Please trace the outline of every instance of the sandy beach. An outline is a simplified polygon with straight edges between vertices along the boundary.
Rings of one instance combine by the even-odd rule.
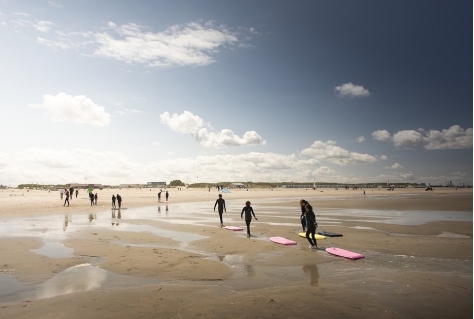
[[[247,239],[244,232],[230,231],[219,227],[218,213],[213,210],[218,193],[215,189],[171,189],[168,204],[162,192],[161,203],[157,199],[157,189],[97,189],[98,205],[91,206],[84,189],[64,207],[58,191],[22,190],[0,190],[0,318],[312,318],[316,317],[353,318],[473,318],[472,273],[472,218],[473,206],[472,189],[443,188],[428,192],[421,188],[364,190],[318,189],[263,189],[235,190],[222,194],[228,205],[223,224],[246,227],[239,215],[246,200],[250,200],[258,220],[251,223],[252,237]],[[320,247],[338,247],[363,254],[365,258],[354,261],[334,256],[322,250],[311,250],[307,240],[298,236],[300,209],[297,202],[302,197],[313,205],[321,229],[344,235],[317,241]],[[281,236],[296,241],[297,245],[289,246],[277,245],[268,239],[273,236]],[[118,193],[123,197],[122,210],[111,210],[111,196]]]

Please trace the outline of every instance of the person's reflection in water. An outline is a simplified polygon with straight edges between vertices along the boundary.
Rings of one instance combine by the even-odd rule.
[[[91,223],[94,218],[93,214],[89,214],[89,220]]]
[[[117,218],[116,217],[115,212],[116,211],[112,210],[112,217],[111,215],[112,219],[113,219]],[[115,224],[114,220],[112,220],[112,223],[110,224],[114,225],[115,225]]]
[[[169,208],[168,210],[168,205],[166,205],[166,216],[168,216]]]
[[[245,265],[245,266],[247,277],[254,277],[255,273],[255,271],[253,267],[253,265]]]
[[[121,219],[121,210],[120,209],[118,210],[117,219]],[[120,224],[117,222],[116,225],[117,226]]]
[[[161,213],[161,206],[158,206],[158,213],[162,214]]]
[[[318,269],[316,265],[303,265],[302,270],[303,268],[304,273],[309,273],[311,281],[310,280],[310,285],[312,286],[316,286],[318,285],[319,275]]]
[[[69,223],[69,219],[68,215],[65,215],[64,218],[63,231],[66,231],[66,227],[67,228]]]
[[[225,255],[219,255],[217,256],[219,260],[220,261],[222,262],[224,260],[225,256]]]

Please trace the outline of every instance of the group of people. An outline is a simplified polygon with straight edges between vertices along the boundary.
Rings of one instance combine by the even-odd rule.
[[[241,219],[243,219],[244,212],[245,214],[245,219],[247,230],[247,237],[251,237],[250,228],[250,224],[252,219],[252,215],[258,221],[256,217],[252,207],[251,206],[250,207],[251,203],[250,201],[246,201],[246,206],[244,206],[241,212]],[[223,222],[222,216],[225,210],[226,213],[226,211],[225,201],[222,197],[222,194],[219,194],[214,206],[214,212],[217,205],[220,221],[220,227],[224,227]]]
[[[72,199],[72,198],[74,194],[74,189],[72,186],[70,189],[62,188],[60,190],[60,199],[62,200],[64,196],[65,198],[63,206],[66,206],[66,202],[68,207],[69,205],[69,200]],[[75,193],[77,199],[78,194],[78,190],[75,190]]]
[[[113,195],[112,196],[112,208],[116,208],[116,201],[118,205],[118,209],[122,208],[121,207],[122,202],[122,198],[118,193],[117,196]]]
[[[91,191],[89,194],[89,196],[91,204],[91,206],[96,205],[97,205],[98,196],[96,192],[94,195]]]
[[[158,202],[161,202],[161,195],[162,191],[160,188],[160,191],[158,193]],[[166,202],[168,202],[169,197],[169,193],[167,190],[165,194]]]

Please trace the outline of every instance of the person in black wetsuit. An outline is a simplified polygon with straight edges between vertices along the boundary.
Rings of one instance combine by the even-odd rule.
[[[166,200],[166,202],[168,202],[169,194],[167,190],[165,194]]]
[[[117,193],[117,198],[116,196],[118,205],[119,211],[121,207],[122,200],[121,196],[118,194]]]
[[[114,202],[116,202],[116,198],[115,195],[112,195],[112,208],[115,208],[116,207],[116,203]]]
[[[220,219],[220,227],[223,227],[223,221],[222,216],[224,211],[226,211],[225,201],[222,197],[222,194],[219,194],[218,197],[219,197],[216,201],[214,207],[214,212],[217,205],[218,207],[218,211]]]
[[[162,191],[160,188],[160,191],[158,193],[158,202],[161,202],[161,195]]]
[[[306,230],[306,219],[305,215],[306,215],[305,205],[309,203],[303,199],[302,198],[299,202],[301,208],[301,212],[300,219],[303,230],[304,233]]]
[[[94,195],[91,191],[91,193],[89,193],[90,203],[91,201],[91,206],[95,205],[94,204]]]
[[[69,205],[69,196],[70,198],[69,192],[70,191],[66,190],[65,195],[65,200],[63,206],[67,205],[66,204],[66,202],[68,207]]]
[[[257,220],[258,220],[255,215],[253,209],[250,205],[251,205],[251,202],[247,200],[245,208],[244,206],[241,213],[241,218],[244,218],[242,217],[245,211],[245,220],[247,227],[247,236],[249,237],[251,236],[250,231],[250,224],[252,219],[252,215]]]
[[[309,203],[305,205],[306,215],[307,226],[306,227],[306,237],[309,242],[311,246],[311,248],[316,249],[317,247],[317,242],[315,238],[315,234],[317,226],[316,217],[313,211],[312,207]]]

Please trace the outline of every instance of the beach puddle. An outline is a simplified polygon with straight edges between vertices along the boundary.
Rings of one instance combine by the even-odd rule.
[[[150,278],[145,278],[120,275],[101,269],[100,267],[89,264],[80,264],[62,271],[43,283],[36,285],[25,285],[15,279],[12,275],[0,274],[0,302],[4,303],[34,300],[54,297],[82,291],[86,291],[115,288],[119,288],[138,287],[153,284],[159,284],[160,281]]]
[[[67,247],[61,243],[59,242],[45,242],[43,246],[41,248],[37,249],[32,249],[31,251],[36,253],[42,255],[46,256],[50,258],[66,258],[73,257],[74,255],[74,250],[71,248]]]

